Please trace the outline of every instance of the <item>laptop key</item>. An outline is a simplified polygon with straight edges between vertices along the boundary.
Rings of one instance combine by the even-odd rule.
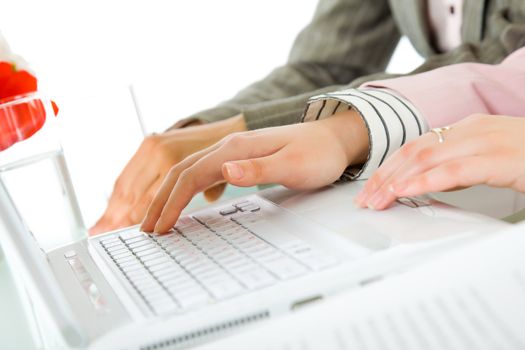
[[[165,256],[166,254],[161,249],[157,247],[155,247],[139,252],[135,252],[135,255],[143,261],[154,259],[158,257]]]
[[[210,299],[208,295],[204,293],[195,293],[193,294],[188,294],[178,298],[177,299],[182,308],[191,308],[206,304],[208,303]]]
[[[249,204],[251,205],[247,205],[240,208],[241,211],[246,212],[250,211],[251,212],[255,212],[261,209],[260,208],[258,205],[254,204]]]
[[[210,283],[214,282],[218,280],[228,280],[232,279],[230,276],[220,269],[216,268],[217,269],[208,270],[199,272],[194,275],[202,284],[206,285]]]
[[[274,250],[270,253],[265,255],[261,255],[255,254],[256,260],[262,264],[265,265],[276,260],[282,259],[287,257],[282,253],[278,251]]]
[[[125,241],[125,243],[129,246],[131,244],[137,243],[142,241],[146,241],[147,242],[151,240],[148,238],[149,237],[144,235],[142,236],[136,237]]]
[[[106,243],[102,243],[102,244],[106,250],[116,247],[123,247],[124,245],[120,240],[116,239],[117,240],[112,242]]]
[[[161,312],[162,314],[162,309],[163,307],[167,309],[169,308],[173,308],[173,306],[178,307],[173,299],[165,290],[161,290],[160,292],[154,294],[150,294],[146,296],[147,303],[155,309],[156,313]]]
[[[240,209],[251,205],[254,204],[250,201],[246,200],[239,202],[233,205],[236,207]]]
[[[272,260],[263,264],[266,268],[276,275],[281,279],[284,280],[304,274],[308,271],[306,268],[295,261],[291,259],[286,257],[282,257],[274,260]]]
[[[155,271],[159,271],[163,270],[168,269],[175,265],[175,264],[172,260],[166,259],[164,259],[164,260],[152,265],[149,265],[148,268],[153,274]]]
[[[109,248],[106,248],[106,250],[110,255],[114,255],[119,253],[120,252],[128,251],[128,249],[124,244],[120,244],[120,245],[113,246]]]
[[[141,246],[132,250],[132,252],[138,255],[140,253],[154,248],[158,250],[158,246],[155,244],[151,242],[149,242],[149,244]]]
[[[161,280],[162,284],[172,293],[179,292],[183,290],[192,290],[194,289],[199,290],[203,289],[190,277],[186,275],[184,276],[180,276],[175,279],[171,279],[164,281]]]
[[[233,280],[228,281],[221,281],[206,285],[207,289],[211,292],[214,297],[219,300],[231,297],[238,294],[243,291],[242,286],[237,282]]]
[[[127,256],[125,256],[118,259],[119,260],[114,260],[117,265],[120,264],[125,263],[131,261],[135,261],[138,259],[135,256],[131,255]]]
[[[119,260],[124,258],[126,257],[133,256],[133,254],[128,250],[123,252],[119,252],[116,254],[112,254],[111,256],[114,260],[118,262]]]
[[[137,230],[138,231],[129,230],[131,231],[124,232],[120,234],[120,238],[125,241],[127,241],[127,240],[141,236],[147,236],[141,232]]]
[[[169,261],[173,261],[170,257],[163,252],[161,251],[156,252],[158,253],[152,254],[151,254],[141,257],[140,258],[144,265],[149,267],[162,262]]]
[[[154,276],[155,277],[160,281],[171,278],[172,277],[176,277],[182,274],[186,274],[186,272],[180,268],[177,264],[171,264],[170,266],[162,267],[164,268],[155,269],[151,271]]]
[[[305,264],[314,270],[320,270],[334,265],[338,263],[338,261],[335,257],[320,253],[315,253],[305,257],[299,257],[298,259]]]
[[[158,301],[154,302],[150,305],[154,313],[159,316],[163,316],[177,311],[179,310],[179,307],[170,299],[164,299],[166,300]]]
[[[247,288],[251,289],[255,289],[267,286],[272,284],[277,280],[272,275],[260,267],[259,269],[249,270],[242,273],[236,274],[235,275]]]
[[[126,274],[129,273],[136,271],[141,270],[144,268],[141,264],[138,264],[129,266],[121,267],[122,271],[124,271]]]
[[[152,244],[150,240],[146,239],[144,239],[137,242],[129,243],[127,243],[127,245],[129,248],[129,249],[133,250],[142,246],[149,245],[151,245]]]
[[[140,292],[146,300],[148,302],[152,302],[152,301],[168,297],[169,299],[169,296],[165,290],[157,283],[150,283],[152,284],[142,285],[138,285],[137,288],[138,286]]]
[[[139,260],[137,260],[134,256],[134,259],[129,259],[126,261],[117,260],[116,263],[116,265],[122,269],[124,269],[136,266],[144,267]]]
[[[138,281],[147,279],[152,281],[154,280],[148,271],[144,268],[138,270],[126,272],[126,277],[127,275],[128,279]]]
[[[110,237],[112,238],[108,238],[102,239],[101,238],[100,243],[105,246],[111,243],[116,242],[121,242],[121,240],[117,237]]]

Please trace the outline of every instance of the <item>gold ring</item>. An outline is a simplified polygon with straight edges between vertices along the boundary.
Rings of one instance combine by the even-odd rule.
[[[437,135],[439,144],[444,142],[444,139],[443,132],[451,129],[451,127],[449,126],[445,126],[447,127],[434,128],[429,131]]]

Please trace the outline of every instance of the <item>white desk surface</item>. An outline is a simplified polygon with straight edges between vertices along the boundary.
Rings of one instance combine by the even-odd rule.
[[[28,323],[18,296],[11,273],[7,264],[2,257],[0,260],[0,308],[1,312],[0,323],[0,349],[34,349],[35,345],[30,334]]]

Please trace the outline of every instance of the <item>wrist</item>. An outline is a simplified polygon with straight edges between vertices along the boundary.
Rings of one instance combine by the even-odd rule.
[[[322,120],[334,135],[336,140],[341,144],[347,157],[348,165],[362,164],[365,163],[369,152],[369,139],[368,130],[365,123],[358,113],[354,109],[338,113],[328,118]]]
[[[226,133],[225,135],[227,135],[236,132],[243,132],[248,130],[245,120],[244,115],[241,113],[237,115],[215,123],[219,124],[219,125],[222,131]]]

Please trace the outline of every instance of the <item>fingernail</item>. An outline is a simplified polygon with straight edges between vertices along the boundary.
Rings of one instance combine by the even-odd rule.
[[[228,176],[234,179],[240,179],[244,176],[244,172],[242,168],[237,164],[233,163],[225,163],[226,170],[228,174]]]
[[[145,228],[149,226],[150,226],[152,225],[148,225],[148,223],[146,219],[144,219],[141,224],[140,226],[140,230],[144,232],[146,232]]]
[[[156,235],[160,234],[160,227],[159,223],[157,223],[154,228],[152,233],[154,234],[158,234]]]
[[[376,192],[370,199],[367,203],[367,207],[370,209],[375,210],[379,207],[383,198],[382,194],[380,192]]]

